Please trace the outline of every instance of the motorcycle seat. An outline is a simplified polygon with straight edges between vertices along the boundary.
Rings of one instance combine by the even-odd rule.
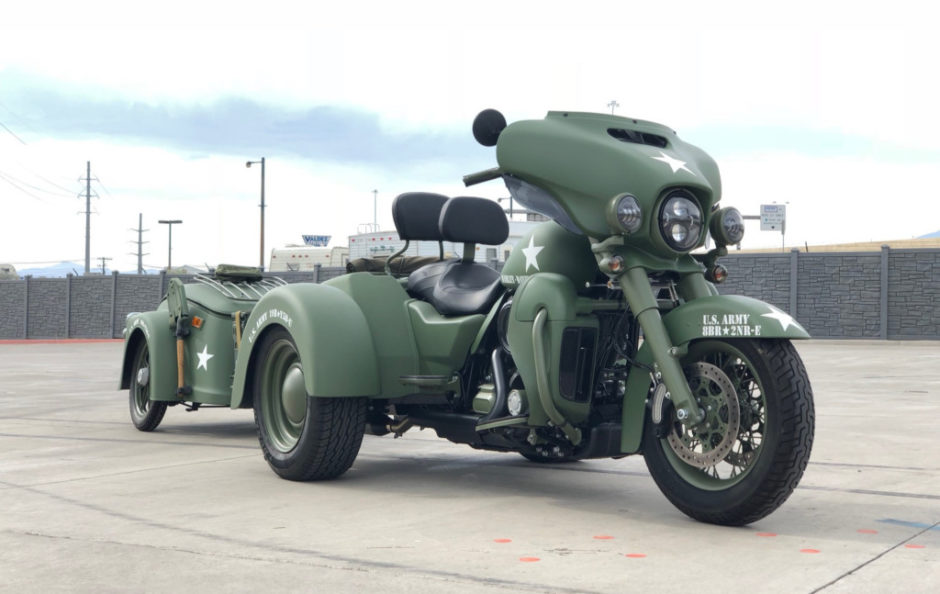
[[[487,199],[474,197],[454,197],[447,201],[442,208],[439,221],[440,236],[445,240],[464,243],[464,257],[460,260],[450,260],[433,264],[434,269],[426,271],[422,269],[413,274],[424,273],[422,281],[428,284],[431,276],[435,277],[428,300],[440,314],[447,316],[468,315],[486,312],[503,292],[500,275],[496,270],[484,264],[473,261],[476,244],[499,245],[506,241],[509,231],[508,222],[502,208],[495,202]]]

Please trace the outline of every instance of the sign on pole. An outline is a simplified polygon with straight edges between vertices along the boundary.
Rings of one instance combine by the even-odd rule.
[[[325,247],[328,245],[331,236],[327,235],[303,235],[304,244],[308,246]]]
[[[760,209],[761,231],[781,231],[785,228],[786,216],[786,204],[761,204]]]

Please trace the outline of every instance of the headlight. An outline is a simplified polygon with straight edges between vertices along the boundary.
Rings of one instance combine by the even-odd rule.
[[[660,229],[668,246],[676,251],[683,252],[693,249],[698,243],[701,237],[702,227],[702,212],[694,198],[687,190],[674,190],[666,196],[661,209],[659,219]]]
[[[743,218],[740,212],[735,207],[727,207],[716,212],[712,218],[710,225],[710,229],[712,236],[715,240],[717,245],[723,246],[732,245],[740,243],[744,235],[744,227]]]
[[[633,195],[627,194],[622,194],[614,198],[611,205],[613,210],[609,212],[609,222],[627,234],[632,234],[639,230],[642,222],[642,211],[637,200]]]

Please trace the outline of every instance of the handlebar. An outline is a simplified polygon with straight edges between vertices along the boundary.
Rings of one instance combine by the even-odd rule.
[[[498,167],[497,167],[465,175],[463,178],[464,183],[467,187],[484,182],[500,178],[504,172]]]

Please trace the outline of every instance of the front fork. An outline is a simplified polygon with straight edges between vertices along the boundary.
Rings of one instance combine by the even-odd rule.
[[[649,344],[655,366],[657,379],[661,379],[675,408],[677,420],[688,426],[694,426],[704,420],[706,414],[699,407],[693,397],[679,360],[684,353],[672,343],[661,317],[656,298],[652,291],[647,271],[643,266],[625,261],[623,257],[608,250],[605,244],[591,246],[598,258],[600,269],[621,287],[626,301],[642,330],[644,340]],[[684,278],[681,286],[696,297],[709,293],[703,277],[696,279],[694,273]]]

